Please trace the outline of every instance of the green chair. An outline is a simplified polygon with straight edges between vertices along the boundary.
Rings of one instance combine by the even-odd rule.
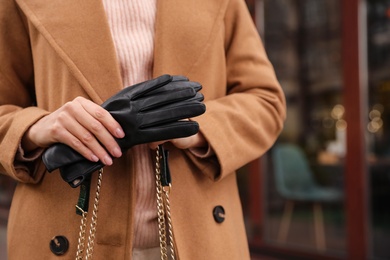
[[[279,241],[285,242],[287,237],[293,211],[295,202],[308,202],[313,204],[314,224],[317,250],[321,251],[326,251],[326,244],[323,219],[322,207],[322,203],[327,202],[340,202],[343,197],[342,192],[338,189],[323,187],[316,183],[309,165],[307,158],[301,148],[293,144],[286,144],[276,144],[272,150],[272,157],[276,188],[277,192],[286,200],[282,219],[278,236]]]

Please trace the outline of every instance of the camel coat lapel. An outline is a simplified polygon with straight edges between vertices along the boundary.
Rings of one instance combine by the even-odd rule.
[[[118,63],[114,45],[102,2],[94,0],[53,0],[49,1],[43,0],[16,0],[25,13],[66,64],[89,96],[94,102],[101,103],[123,87]],[[196,1],[157,0],[157,6],[153,76],[156,77],[166,73],[189,75],[194,73],[193,69],[204,50],[212,39],[218,35],[214,32],[220,25],[223,19],[218,19],[223,13],[223,5],[226,1]],[[198,32],[196,38],[190,36],[194,31]]]
[[[20,6],[31,21],[45,38],[62,59],[87,93],[94,102],[101,103],[123,87],[119,67],[116,56],[115,49],[111,36],[110,29],[105,14],[104,6],[101,1],[91,0],[23,0],[17,0]]]

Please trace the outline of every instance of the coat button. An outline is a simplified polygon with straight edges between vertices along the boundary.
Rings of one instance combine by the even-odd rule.
[[[50,242],[50,250],[56,255],[62,255],[68,251],[69,245],[67,238],[64,236],[54,236]]]
[[[219,205],[220,206],[216,206],[213,210],[213,212],[214,220],[218,223],[222,223],[225,219],[225,211],[223,207]]]

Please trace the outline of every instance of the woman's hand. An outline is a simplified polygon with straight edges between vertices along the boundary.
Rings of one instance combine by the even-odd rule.
[[[45,148],[55,143],[63,143],[69,146],[91,161],[96,161],[101,160],[104,164],[108,165],[112,164],[111,156],[119,158],[122,154],[121,150],[114,138],[123,138],[124,134],[123,130],[119,124],[105,109],[89,100],[82,97],[78,97],[71,101],[65,104],[57,110],[41,119],[31,126],[22,139],[22,146],[27,152],[40,147]],[[110,156],[107,151],[112,155]]]
[[[156,149],[158,145],[162,144],[166,142],[170,142],[176,147],[180,149],[198,148],[207,146],[207,143],[202,133],[200,131],[196,134],[188,137],[182,138],[173,139],[159,142],[154,142],[149,144],[150,149]]]

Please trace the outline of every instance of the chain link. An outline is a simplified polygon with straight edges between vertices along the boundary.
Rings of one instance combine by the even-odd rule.
[[[161,258],[162,260],[166,260],[168,259],[167,250],[166,231],[165,226],[165,214],[164,209],[163,194],[163,190],[161,182],[160,160],[160,153],[158,147],[156,150],[155,170],[156,182],[156,186],[157,208],[158,218],[159,236],[160,248]]]
[[[98,173],[97,187],[96,191],[95,196],[91,221],[89,233],[86,253],[85,258],[87,260],[92,258],[95,236],[96,232],[97,220],[98,209],[100,197],[101,184],[102,182],[103,168],[101,168]],[[76,256],[76,260],[82,260],[83,258],[85,240],[87,217],[88,212],[84,211],[76,205],[76,208],[80,210],[82,213],[78,243]]]
[[[175,260],[174,241],[173,231],[172,224],[170,206],[170,202],[169,197],[170,187],[172,186],[168,186],[166,190],[164,187],[165,202],[166,216],[168,224],[168,229],[170,246],[171,256],[171,260]]]
[[[82,212],[82,216],[81,221],[79,234],[77,250],[76,256],[76,260],[82,260],[83,256],[84,247],[85,239],[86,228],[87,216],[87,212],[83,211],[77,204],[76,207],[77,208]]]
[[[102,177],[103,169],[100,169],[99,172],[97,183],[97,187],[95,195],[94,207],[93,209],[89,234],[87,247],[86,256],[86,260],[91,259],[92,257],[94,245],[96,231],[97,221],[98,215],[97,217],[100,197],[100,192],[102,180]]]
[[[161,157],[160,152],[158,147],[156,150],[155,176],[156,174],[156,190],[158,217],[159,236],[160,246],[161,260],[168,260],[168,252],[167,237],[166,226],[167,228],[166,221],[168,225],[168,229],[170,248],[170,252],[171,260],[175,260],[175,256],[174,239],[173,233],[170,207],[169,194],[171,186],[170,184],[166,187],[162,187],[161,176],[161,169],[160,164]]]
[[[156,150],[155,170],[156,182],[156,189],[157,205],[159,236],[161,259],[164,260],[168,260],[168,254],[167,233],[166,229],[168,225],[168,232],[170,248],[170,255],[172,260],[175,260],[175,253],[174,240],[171,215],[169,195],[171,186],[163,187],[161,181],[161,175],[160,162],[161,156],[158,147]],[[85,260],[92,259],[97,222],[97,218],[100,196],[100,192],[102,180],[103,169],[100,169],[99,172],[92,215],[89,233]],[[82,260],[83,257],[85,240],[87,219],[88,212],[84,211],[76,205],[76,206],[82,213],[79,235],[76,257],[76,260]]]

